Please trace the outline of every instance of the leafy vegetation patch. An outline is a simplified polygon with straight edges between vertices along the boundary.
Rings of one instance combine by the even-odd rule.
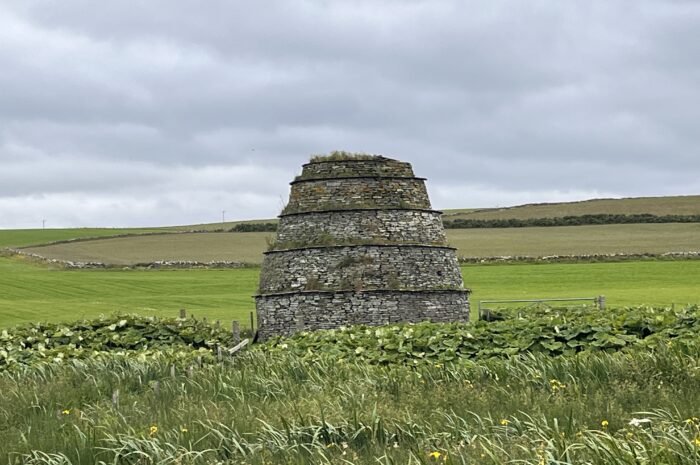
[[[677,310],[647,307],[600,311],[592,310],[533,311],[524,313],[522,317],[490,322],[479,321],[468,324],[436,324],[430,323],[389,325],[384,327],[355,326],[331,330],[299,333],[289,338],[278,338],[268,343],[269,351],[289,351],[305,359],[315,360],[329,357],[344,362],[359,360],[365,362],[384,365],[396,364],[447,363],[465,359],[479,359],[508,356],[531,352],[553,355],[571,355],[584,351],[615,351],[623,349],[656,349],[661,346],[674,344],[696,349],[700,347],[700,310],[697,305]]]
[[[110,356],[132,357],[143,360],[150,357],[165,356],[174,360],[178,359],[191,360],[200,356],[210,361],[216,355],[218,347],[233,347],[233,333],[200,320],[189,319],[145,317],[133,315],[118,315],[108,318],[104,317],[67,324],[30,324],[0,331],[0,371],[44,363],[61,363],[69,359],[91,359]]]
[[[381,156],[358,152],[338,151],[333,151],[329,154],[325,155],[312,155],[310,158],[310,162],[313,163],[331,161],[358,160],[372,160],[376,159],[381,158]]]
[[[276,232],[278,227],[278,222],[261,222],[259,223],[239,223],[229,230],[229,232]]]

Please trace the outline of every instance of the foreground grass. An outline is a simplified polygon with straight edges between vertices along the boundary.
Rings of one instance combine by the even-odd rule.
[[[658,351],[554,357],[529,355],[516,358],[444,365],[374,367],[359,363],[305,362],[291,355],[255,352],[222,364],[191,368],[174,367],[164,358],[141,362],[116,358],[34,368],[18,374],[0,374],[0,460],[7,463],[58,464],[131,463],[147,464],[234,463],[268,464],[337,463],[373,464],[412,463],[482,464],[519,463],[691,464],[700,461],[700,410],[700,367],[698,354],[662,348]]]
[[[205,270],[68,271],[43,267],[17,260],[0,257],[0,326],[4,327],[26,322],[49,321],[70,321],[118,312],[174,317],[182,307],[195,316],[225,321],[237,319],[247,324],[250,312],[254,310],[253,297],[258,286],[259,269]],[[611,306],[627,306],[646,304],[660,306],[676,304],[700,303],[700,261],[650,261],[643,262],[558,264],[470,265],[462,268],[466,286],[474,289],[471,298],[474,309],[478,300],[500,298],[589,297],[605,294]]]

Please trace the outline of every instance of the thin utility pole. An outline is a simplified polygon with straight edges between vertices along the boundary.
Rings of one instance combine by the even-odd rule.
[[[45,229],[46,219],[43,219],[42,222],[42,229]]]
[[[224,210],[222,210],[222,230],[225,230],[225,215],[226,211]]]

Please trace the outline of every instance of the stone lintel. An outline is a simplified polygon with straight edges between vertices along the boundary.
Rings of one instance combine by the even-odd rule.
[[[270,250],[262,253],[265,255],[303,250],[320,249],[356,248],[367,247],[371,247],[386,248],[390,247],[405,248],[414,248],[433,249],[452,250],[456,252],[457,248],[448,246],[421,244],[399,244],[401,243],[393,244],[373,244],[370,243],[366,244],[348,244],[344,245],[340,244],[322,245],[309,246],[275,250]]]
[[[275,292],[263,294],[256,294],[251,297],[258,298],[282,296],[303,295],[312,295],[317,294],[321,295],[342,294],[389,294],[396,293],[419,294],[435,294],[444,293],[471,294],[471,289],[466,288],[462,289],[378,289],[356,290],[303,290],[293,291]]]
[[[347,158],[325,159],[320,160],[316,161],[310,161],[302,165],[302,168],[308,166],[317,164],[330,163],[362,162],[369,162],[382,163],[391,162],[406,163],[399,160],[386,157],[379,155],[374,156],[370,155],[366,158]]]
[[[356,179],[400,179],[407,180],[426,181],[427,178],[412,176],[404,176],[382,175],[361,175],[357,176],[345,176],[327,177],[307,178],[294,180],[289,183],[291,185],[310,182],[329,181],[340,181]]]
[[[291,216],[306,215],[324,213],[363,211],[417,211],[429,213],[436,213],[442,216],[443,212],[440,210],[417,208],[401,208],[397,207],[377,208],[373,208],[369,207],[365,208],[356,208],[339,209],[317,210],[302,211],[302,212],[285,213],[278,215],[278,218],[288,217]]]

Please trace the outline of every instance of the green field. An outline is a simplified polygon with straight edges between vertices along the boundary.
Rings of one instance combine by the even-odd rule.
[[[700,223],[682,224],[641,224],[516,228],[470,229],[447,229],[448,243],[458,249],[458,255],[466,257],[573,255],[621,253],[657,253],[695,251],[700,250]],[[165,260],[185,260],[206,262],[220,260],[238,261],[248,263],[260,263],[268,241],[274,238],[274,233],[185,233],[126,237],[56,244],[48,246],[32,247],[25,249],[45,257],[73,261],[94,261],[111,264],[122,265]]]
[[[259,269],[210,270],[206,269],[178,270],[72,270],[51,269],[16,259],[0,258],[0,327],[34,321],[67,321],[117,312],[133,312],[142,314],[174,316],[181,307],[197,316],[225,320],[237,319],[246,323],[255,306],[252,297],[257,288]],[[647,262],[466,266],[462,268],[466,286],[473,289],[472,300],[501,298],[586,297],[605,294],[611,306],[646,304],[662,305],[700,303],[700,261],[651,261]]]
[[[31,245],[82,238],[87,238],[111,236],[123,234],[139,234],[155,232],[162,232],[162,229],[155,228],[68,228],[66,229],[14,229],[4,230],[0,229],[0,249],[7,247],[23,247]]]
[[[0,327],[31,321],[65,321],[117,312],[128,312],[172,316],[183,307],[193,314],[211,319],[248,321],[258,280],[259,269],[221,270],[103,270],[67,271],[34,264],[27,259],[0,257]],[[463,267],[465,282],[474,292],[472,299],[564,297],[606,295],[611,306],[645,304],[664,305],[700,302],[700,261],[670,262],[651,262],[470,266]],[[569,255],[611,253],[651,253],[697,251],[700,243],[700,224],[643,224],[533,228],[447,230],[448,239],[461,256],[550,255]],[[197,234],[169,234],[93,240],[29,248],[35,252],[48,257],[84,261],[100,261],[119,265],[160,260],[191,260],[202,261],[225,260],[259,263],[272,233],[201,233]],[[0,230],[0,247],[18,247],[76,238],[108,236],[118,234],[190,230],[197,227],[184,226],[168,228],[122,229]],[[677,213],[691,203],[697,207],[697,196],[654,199],[628,199],[613,201],[616,205],[643,205],[646,213],[652,208],[666,208],[661,213]],[[585,205],[609,201],[578,202]]]
[[[85,262],[94,261],[111,264],[122,265],[160,261],[174,261],[178,260],[207,262],[214,261],[235,261],[249,263],[260,263],[268,241],[274,239],[274,233],[183,233],[179,234],[166,234],[113,238],[57,244],[46,246],[26,248],[28,252],[35,253],[48,258]]]
[[[459,218],[470,219],[506,219],[511,218],[518,219],[545,218],[599,214],[627,214],[678,215],[700,215],[700,195],[680,196],[650,197],[614,199],[597,199],[575,202],[529,204],[511,207],[462,210],[445,210],[444,219],[454,220]]]
[[[458,249],[459,256],[468,257],[511,256],[515,255],[536,257],[552,255],[570,255],[628,253],[652,253],[700,251],[700,223],[679,224],[674,222],[666,224],[629,224],[546,227],[512,228],[465,229],[446,230],[449,244]]]

